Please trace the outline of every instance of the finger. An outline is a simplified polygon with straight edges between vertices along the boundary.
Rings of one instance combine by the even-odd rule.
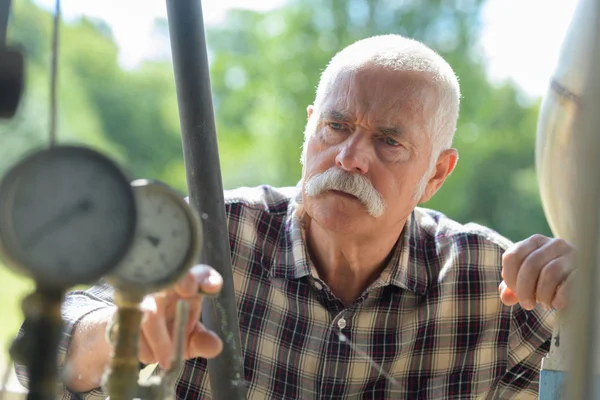
[[[550,239],[544,244],[527,255],[518,269],[516,287],[513,287],[521,304],[524,308],[529,310],[535,308],[537,301],[543,302],[536,295],[540,284],[553,286],[547,290],[552,290],[552,295],[556,287],[561,281],[552,284],[552,278],[561,278],[557,274],[557,266],[554,261],[569,253],[570,249],[564,241],[556,239]],[[539,280],[542,274],[546,275],[544,281],[540,283]],[[549,270],[544,272],[547,266],[551,266]],[[544,304],[548,306],[549,302]]]
[[[189,301],[189,314],[188,322],[186,328],[186,334],[190,334],[193,330],[196,325],[200,320],[201,311],[202,307],[202,297],[200,296],[197,298],[195,298],[191,301]]]
[[[217,294],[221,290],[223,282],[221,275],[217,271],[210,267],[206,265],[200,265],[193,266],[190,271],[195,278],[198,286],[198,292],[211,295],[212,294]]]
[[[514,290],[516,289],[517,279],[520,267],[528,255],[545,244],[550,239],[541,235],[534,235],[529,238],[520,242],[515,243],[512,247],[505,251],[502,257],[502,276],[508,287]]]
[[[164,369],[168,369],[170,365],[173,352],[173,344],[167,327],[167,323],[165,315],[166,302],[167,298],[162,298],[157,295],[154,297],[156,305],[155,310],[146,311],[141,325],[141,329],[148,344],[154,356],[159,363],[160,367]]]
[[[189,298],[194,296],[201,290],[201,286],[205,280],[209,279],[209,285],[206,289],[211,293],[217,293],[223,280],[220,277],[217,271],[206,265],[200,264],[195,266],[176,282],[170,290],[171,290],[181,298]],[[216,283],[218,287],[214,287]]]
[[[196,355],[190,356],[190,347],[193,343],[196,326],[199,322],[200,317],[202,296],[196,295],[191,299],[185,300],[188,304],[188,309],[187,322],[182,333],[183,333],[183,353],[182,355],[185,359],[202,356],[200,355]],[[175,317],[167,320],[167,328],[168,332],[172,332],[172,336],[174,345],[173,350],[175,350],[175,344],[176,340],[179,340],[180,328],[176,323]]]
[[[186,321],[187,321],[183,331],[184,345],[184,353],[186,355],[189,338],[192,335],[196,325],[200,320],[202,302],[201,304],[202,296],[197,295],[191,300],[185,300],[188,304],[188,311]],[[177,322],[175,317],[171,318],[167,318],[167,331],[172,333],[173,342],[175,342],[176,335],[179,335],[179,326],[175,323]],[[175,310],[172,314],[175,315]]]
[[[197,284],[194,276],[191,272],[187,272],[173,287],[174,292],[179,296],[183,298],[187,298],[192,296],[196,294],[197,290]]]
[[[222,350],[223,344],[220,338],[213,332],[206,329],[201,323],[197,322],[192,333],[189,338],[188,347],[188,358],[202,357],[203,358],[213,358],[220,354]]]
[[[551,304],[554,309],[559,310],[564,309],[568,303],[569,297],[572,292],[575,282],[576,271],[573,271],[566,279],[563,283],[559,285],[557,289]]]
[[[148,365],[158,362],[154,356],[145,336],[143,330],[140,330],[139,348],[138,353],[139,351],[139,359],[143,364]]]
[[[547,307],[545,308],[551,308],[553,301],[559,285],[560,285],[568,278],[570,271],[570,266],[563,256],[549,262],[542,270],[539,277],[536,292],[536,300]]]
[[[507,306],[512,306],[518,303],[519,301],[515,293],[509,288],[504,284],[504,287],[500,289],[500,298],[503,304]]]
[[[196,293],[194,295],[184,299],[188,304],[188,321],[185,332],[187,336],[192,330],[193,326],[200,318],[202,303],[204,296]],[[177,309],[177,301],[173,301],[168,304],[165,312],[167,323],[170,324],[174,323],[175,318]]]

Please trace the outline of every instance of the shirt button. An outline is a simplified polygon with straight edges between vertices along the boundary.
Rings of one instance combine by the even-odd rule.
[[[340,318],[337,323],[337,324],[340,329],[344,329],[346,326],[347,325],[346,322],[345,318]]]
[[[323,288],[322,284],[320,282],[316,281],[315,280],[314,285],[317,290],[322,290]]]

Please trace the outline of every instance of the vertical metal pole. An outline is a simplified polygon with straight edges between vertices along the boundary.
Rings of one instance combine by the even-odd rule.
[[[599,250],[600,234],[600,114],[597,109],[600,104],[600,39],[600,5],[598,0],[593,0],[590,9],[591,24],[586,28],[593,32],[593,41],[585,72],[585,80],[587,84],[584,88],[581,105],[581,116],[574,128],[574,144],[576,152],[576,173],[573,177],[575,181],[575,209],[577,261],[578,271],[577,287],[573,294],[573,305],[569,307],[568,323],[576,329],[577,335],[573,344],[572,367],[567,377],[568,399],[594,399],[597,394],[594,387],[597,374],[596,361],[598,345],[597,340],[597,309],[599,281],[600,255]]]
[[[205,241],[200,261],[214,267],[223,276],[224,284],[220,295],[212,301],[208,300],[204,302],[202,317],[204,324],[223,338],[224,346],[222,353],[216,358],[208,361],[212,398],[227,400],[245,399],[246,393],[236,303],[234,295],[229,238],[226,222],[222,182],[214,117],[203,15],[200,0],[167,0],[167,11],[182,138],[183,149],[190,203],[202,216]]]
[[[0,0],[0,119],[8,119],[14,117],[18,107],[23,90],[24,76],[24,56],[18,49],[7,47],[7,34],[11,11],[11,0]]]
[[[536,167],[541,198],[546,216],[554,234],[574,244],[578,250],[578,288],[574,291],[570,308],[556,314],[558,323],[555,328],[549,353],[542,362],[540,377],[539,398],[545,400],[587,399],[592,393],[593,373],[598,374],[600,363],[592,364],[589,356],[595,354],[598,321],[595,304],[599,299],[595,297],[598,274],[598,256],[594,250],[599,242],[600,189],[596,175],[600,167],[600,159],[597,155],[600,143],[598,114],[595,109],[600,102],[597,79],[598,59],[598,0],[579,0],[560,50],[560,55],[547,92],[542,103],[538,120],[536,147]],[[567,393],[567,383],[571,383],[571,393]]]
[[[11,0],[0,0],[0,48],[6,45],[6,41],[8,26],[11,4]]]

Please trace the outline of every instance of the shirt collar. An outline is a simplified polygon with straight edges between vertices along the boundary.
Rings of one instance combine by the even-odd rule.
[[[420,225],[415,210],[409,216],[406,222],[401,235],[393,250],[391,259],[379,278],[382,283],[396,286],[422,295],[426,293],[429,282],[429,271],[426,263],[423,262],[422,254],[425,250],[423,244],[423,232]]]
[[[305,237],[304,216],[302,201],[301,182],[297,184],[295,196],[290,199],[285,223],[280,235],[279,244],[282,253],[277,257],[275,265],[271,269],[271,276],[289,279],[298,279],[310,275],[314,268],[309,256]],[[314,273],[316,277],[316,271]]]
[[[427,234],[422,230],[414,210],[407,220],[401,235],[394,248],[393,253],[388,264],[381,274],[377,286],[393,285],[422,295],[426,293],[430,279],[429,273],[425,259],[421,254],[426,251],[423,235]],[[284,228],[281,233],[279,241],[281,252],[271,269],[271,276],[287,279],[298,279],[310,275],[317,277],[317,273],[308,253],[307,242],[305,237],[304,216],[302,201],[301,182],[297,186],[296,194],[290,201]]]

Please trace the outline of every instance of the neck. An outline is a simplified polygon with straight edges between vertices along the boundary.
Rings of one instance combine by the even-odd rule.
[[[325,229],[312,220],[306,225],[306,232],[309,250],[312,259],[320,276],[327,284],[335,295],[346,305],[351,304],[377,279],[387,263],[394,247],[403,229],[406,219],[388,229],[386,233],[379,231],[372,234],[355,234],[331,232]]]

